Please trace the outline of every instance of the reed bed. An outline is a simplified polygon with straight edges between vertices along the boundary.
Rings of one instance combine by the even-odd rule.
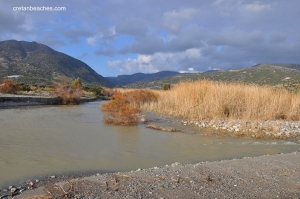
[[[292,94],[285,90],[281,89],[275,89],[270,86],[262,86],[237,83],[215,82],[207,80],[198,80],[200,81],[188,82],[182,82],[174,86],[171,90],[165,91],[157,91],[159,97],[157,101],[150,101],[141,105],[141,109],[155,112],[174,117],[180,117],[193,120],[212,120],[216,119],[237,120],[237,119],[244,120],[283,120],[300,121],[300,94]]]

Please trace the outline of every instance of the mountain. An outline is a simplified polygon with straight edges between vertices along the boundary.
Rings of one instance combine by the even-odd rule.
[[[166,77],[173,76],[179,74],[178,72],[172,71],[162,71],[160,72],[150,74],[138,73],[137,73],[130,75],[120,75],[116,77],[107,77],[105,78],[109,81],[109,85],[112,87],[119,86],[123,86],[130,83],[142,81],[145,82],[158,80]]]
[[[220,71],[213,71],[201,73],[186,73],[164,78],[159,80],[146,82],[135,82],[127,85],[124,87],[131,88],[142,88],[161,89],[162,85],[167,84],[175,84],[181,81],[192,81],[200,79],[208,79],[216,81],[239,82],[252,83],[261,85],[266,84],[272,85],[283,84],[287,80],[293,80],[300,81],[300,64],[260,64],[245,68],[230,70]]]
[[[2,79],[8,76],[15,75],[23,75],[18,80],[31,84],[50,84],[61,79],[63,77],[67,77],[67,79],[72,80],[79,77],[84,83],[103,85],[107,85],[106,79],[97,73],[85,63],[79,60],[60,52],[56,51],[45,45],[34,42],[18,41],[14,40],[0,41],[0,78]]]

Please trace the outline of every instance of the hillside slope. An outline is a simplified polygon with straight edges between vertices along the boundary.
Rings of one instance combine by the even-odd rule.
[[[45,45],[34,42],[19,41],[13,40],[0,42],[0,78],[4,78],[11,75],[23,75],[22,79],[29,82],[27,83],[42,84],[49,84],[61,79],[62,77],[66,77],[71,80],[79,77],[84,82],[93,84],[106,85],[107,81],[86,64],[79,60],[60,52],[56,51]]]
[[[293,80],[300,80],[300,65],[296,64],[259,64],[257,65],[240,69],[221,71],[198,73],[179,74],[174,76],[161,79],[156,81],[142,82],[137,82],[126,85],[127,88],[144,88],[161,89],[162,85],[167,84],[175,84],[181,81],[192,81],[200,79],[210,79],[216,81],[242,82],[249,83],[253,83],[261,85],[266,84],[273,85],[282,84],[286,79]]]
[[[141,81],[145,82],[157,80],[167,77],[173,76],[179,74],[178,72],[172,71],[163,71],[159,72],[150,74],[141,73],[137,73],[130,75],[120,75],[116,77],[105,77],[109,82],[110,80],[110,86],[113,87],[117,86],[121,86],[135,82],[137,82]]]

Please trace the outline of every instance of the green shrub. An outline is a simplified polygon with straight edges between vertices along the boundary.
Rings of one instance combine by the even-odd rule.
[[[288,80],[284,82],[283,85],[283,86],[288,92],[293,93],[298,93],[300,89],[300,81],[294,80]]]
[[[82,83],[80,78],[78,78],[74,80],[72,84],[74,87],[80,87],[81,88],[82,87]]]
[[[162,88],[162,90],[167,90],[171,89],[171,85],[169,84],[164,84]]]
[[[17,85],[19,86],[19,90],[22,91],[31,91],[31,89],[29,85],[21,83],[22,84]]]
[[[97,97],[106,96],[105,91],[102,87],[98,86],[88,87],[89,86],[85,86],[84,85],[83,90],[87,92],[91,92]]]

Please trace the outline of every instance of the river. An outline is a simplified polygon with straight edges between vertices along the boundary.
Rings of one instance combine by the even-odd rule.
[[[135,170],[139,168],[146,168],[171,164],[175,162],[188,163],[245,157],[246,156],[257,156],[265,154],[271,154],[291,152],[299,150],[300,145],[292,142],[277,140],[268,140],[240,139],[224,137],[210,137],[187,133],[158,131],[146,128],[144,124],[132,127],[112,126],[103,124],[103,114],[99,108],[102,102],[88,102],[78,106],[34,106],[0,109],[0,188],[6,187],[13,184],[17,184],[29,179],[36,179],[47,176],[78,172],[105,172]]]

